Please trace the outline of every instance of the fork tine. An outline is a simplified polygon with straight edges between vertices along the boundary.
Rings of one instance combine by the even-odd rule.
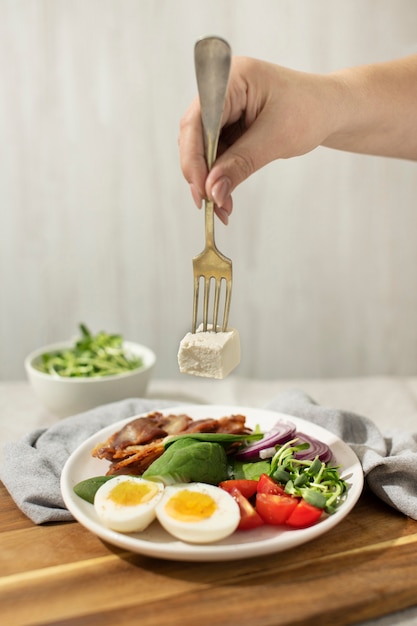
[[[192,333],[196,333],[197,323],[198,306],[199,294],[199,280],[200,280],[199,276],[195,273],[194,274],[194,287],[193,310],[192,329]]]
[[[226,285],[226,291],[225,306],[223,322],[223,329],[222,327],[223,332],[226,332],[228,325],[228,321],[230,309],[231,296],[232,286],[232,282],[231,278],[227,278],[229,279],[225,279]]]
[[[204,277],[204,290],[203,313],[203,331],[205,332],[207,331],[208,317],[209,295],[210,295],[210,284],[211,278],[209,277]]]
[[[218,280],[215,281],[215,291],[214,304],[213,325],[213,329],[216,333],[217,329],[217,324],[219,308],[220,296],[220,292],[222,279]]]
[[[212,330],[216,332],[220,325],[222,332],[227,332],[231,299],[232,283],[232,279],[231,275],[217,277],[195,272],[194,277],[193,317],[192,322],[192,332],[195,333],[197,329],[199,306],[199,301],[200,283],[202,279],[204,282],[203,308],[202,313],[203,317],[202,330],[206,332],[209,324],[212,323]],[[211,287],[211,280],[214,280],[214,287],[213,320],[209,319],[209,310]],[[225,292],[223,320],[219,320],[222,284],[224,280],[225,286]]]

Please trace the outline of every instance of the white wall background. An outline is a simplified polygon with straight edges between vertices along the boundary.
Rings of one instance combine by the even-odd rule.
[[[97,0],[0,0],[0,378],[23,379],[23,358],[33,348],[74,335],[81,320],[95,330],[121,331],[127,338],[151,345],[158,355],[157,377],[178,377],[177,352],[180,340],[190,327],[192,303],[192,259],[203,247],[203,213],[196,210],[180,172],[177,147],[179,120],[196,91],[193,64],[193,44],[201,35],[218,34],[229,40],[235,54],[260,57],[301,70],[324,72],[350,65],[383,60],[417,52],[417,2],[411,0]],[[259,378],[417,373],[417,164],[319,149],[310,155],[270,165],[243,185],[235,195],[235,210],[228,227],[216,223],[216,239],[222,251],[234,260],[234,288],[230,323],[240,331],[243,359],[236,373]]]

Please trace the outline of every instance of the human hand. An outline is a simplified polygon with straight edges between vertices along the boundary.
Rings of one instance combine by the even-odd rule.
[[[242,182],[266,164],[278,158],[287,158],[303,154],[318,146],[330,132],[331,119],[327,84],[332,80],[323,76],[304,73],[288,69],[270,63],[236,56],[232,61],[231,71],[223,118],[217,158],[209,173],[205,158],[200,106],[197,96],[181,120],[179,142],[181,168],[188,183],[196,205],[200,208],[204,197],[214,201],[216,214],[226,224],[233,207],[231,192]]]

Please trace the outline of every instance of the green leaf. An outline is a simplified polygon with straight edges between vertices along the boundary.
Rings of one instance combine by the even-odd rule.
[[[301,487],[305,485],[309,482],[309,478],[308,474],[304,472],[295,477],[294,482],[294,486],[297,487]]]
[[[258,480],[263,473],[269,474],[270,468],[270,462],[266,460],[250,462],[244,462],[234,459],[232,466],[232,474],[235,479],[239,479]]]
[[[182,438],[175,441],[168,447],[162,455],[151,464],[143,474],[143,478],[162,481],[166,486],[180,482],[202,482],[216,485],[229,477],[228,471],[227,456],[223,446],[216,442],[199,441],[187,436],[182,436]]]
[[[280,467],[278,467],[274,472],[272,476],[277,482],[285,484],[286,483],[291,479],[291,474],[287,471],[284,469]]]
[[[98,476],[89,478],[82,481],[76,484],[73,489],[76,494],[83,499],[92,504],[94,503],[94,498],[97,491],[103,484],[115,477],[112,475],[108,476]]]
[[[322,470],[323,466],[323,464],[317,456],[316,458],[309,467],[308,472],[311,476],[315,476]]]
[[[211,443],[217,443],[225,445],[240,442],[246,446],[246,442],[261,439],[264,435],[255,433],[247,434],[216,433],[211,433],[198,432],[194,433],[190,433],[168,436],[164,443],[164,447],[167,448],[175,442],[186,437],[198,441],[203,441]]]
[[[302,496],[304,500],[313,506],[322,509],[326,508],[326,497],[320,492],[316,490],[312,489],[303,489],[302,492]]]

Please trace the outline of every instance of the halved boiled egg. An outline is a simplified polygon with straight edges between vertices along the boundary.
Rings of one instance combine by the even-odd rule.
[[[163,496],[156,508],[156,516],[162,526],[171,534],[182,541],[200,544],[214,542],[231,535],[236,529],[240,520],[240,513],[238,505],[232,496],[221,488],[206,483],[190,483],[177,485],[167,486]]]
[[[162,483],[146,480],[140,477],[119,475],[104,483],[96,492],[94,500],[94,507],[101,522],[109,528],[121,532],[132,532],[144,530],[156,517],[155,509],[163,494],[164,488]]]

